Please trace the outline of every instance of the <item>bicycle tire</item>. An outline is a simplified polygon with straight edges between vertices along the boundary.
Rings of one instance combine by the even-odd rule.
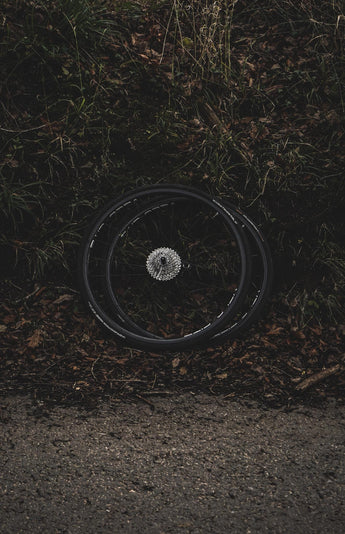
[[[213,345],[218,345],[235,336],[247,329],[259,318],[263,308],[267,302],[271,293],[273,276],[273,261],[268,243],[262,232],[248,216],[240,209],[227,201],[222,201],[226,206],[238,220],[243,227],[246,233],[254,243],[254,246],[260,258],[262,275],[262,280],[259,287],[254,287],[254,296],[252,300],[245,310],[240,313],[237,320],[223,330],[213,335],[208,341]],[[138,332],[151,338],[155,338],[159,337],[138,327],[128,316],[123,315],[122,317],[133,330]],[[121,314],[121,310],[117,307],[117,311]]]
[[[123,306],[119,303],[119,299],[115,294],[112,284],[112,278],[111,274],[114,263],[118,267],[118,259],[115,249],[121,239],[125,240],[126,229],[131,229],[134,224],[141,225],[144,217],[152,214],[156,217],[158,212],[172,206],[174,214],[178,203],[185,200],[184,198],[171,198],[164,197],[164,199],[149,203],[141,212],[137,212],[129,218],[126,221],[118,230],[109,247],[105,264],[106,274],[106,286],[105,290],[110,299],[110,303],[114,308],[116,314],[124,324],[134,332],[149,338],[157,338],[161,337],[150,331],[144,329],[132,320],[128,313],[123,312],[123,307],[125,304],[133,315],[133,298],[124,297],[125,301]],[[202,284],[203,296],[199,295],[199,297],[203,302],[203,308],[199,307],[204,313],[206,306],[208,314],[211,308],[220,305],[221,298],[221,294],[226,289],[220,287],[221,282],[220,275],[223,280],[224,271],[222,266],[218,267],[218,273],[215,272],[214,258],[213,256],[212,270],[204,265],[190,263],[190,259],[184,258],[179,276],[180,283],[186,280],[186,285],[183,292],[183,297],[186,302],[187,294],[191,292],[195,294],[195,286],[193,289],[193,281],[197,287]],[[170,289],[172,297],[168,304],[170,308],[178,287],[173,285],[173,279],[168,282],[161,285],[160,289],[166,293]],[[220,233],[221,229],[217,223],[217,231],[214,227],[212,233],[212,244],[213,250],[217,248],[216,244],[213,240],[216,239],[224,246],[224,242]],[[154,325],[151,321],[151,328],[159,328],[159,323],[168,323],[168,316],[173,317],[171,308],[166,318],[161,312],[161,317],[157,317]],[[125,271],[123,275],[126,280],[126,285],[132,286],[128,281],[129,272],[132,268],[127,262]],[[123,292],[123,286],[120,281],[121,275],[115,270],[114,275],[122,294]],[[134,270],[136,270],[139,276],[143,276],[145,271],[144,265],[140,266],[136,264]],[[180,305],[174,312],[175,321],[180,321],[179,317]],[[199,331],[200,325],[196,326],[196,314],[193,309],[193,326]],[[230,304],[234,310],[232,315],[234,315],[240,302],[234,302]],[[130,244],[132,259],[133,257],[133,239],[126,236]],[[196,223],[194,215],[192,215],[193,224],[197,227],[199,233],[202,229]],[[249,281],[250,278],[250,265],[248,265],[246,276]],[[212,283],[217,283],[216,295],[213,292]],[[180,322],[178,327],[182,327],[186,331],[187,325]],[[141,283],[139,288],[142,292],[142,282],[146,282],[144,278],[140,278]],[[159,296],[160,302],[160,307],[162,310],[162,296],[161,292]],[[188,236],[189,241],[194,241],[197,237]],[[136,252],[138,248],[142,247],[142,243],[140,238]],[[225,258],[218,253],[218,261]],[[229,267],[226,283],[229,284]],[[196,252],[195,247],[193,247],[193,254],[195,258]],[[146,277],[148,284],[153,278]],[[166,249],[165,252],[172,252],[172,249]],[[139,320],[144,319],[141,314]],[[206,239],[211,238],[208,235]],[[248,245],[246,242],[246,249]],[[170,288],[166,286],[173,286]],[[133,261],[139,261],[139,259]]]
[[[234,307],[223,312],[214,322],[199,331],[181,338],[165,339],[149,339],[125,328],[106,314],[94,297],[88,279],[88,260],[90,252],[99,233],[104,225],[107,218],[117,214],[127,205],[151,195],[180,195],[197,199],[212,207],[227,221],[235,236],[240,251],[242,267],[241,278],[238,290],[232,301],[239,303],[243,296],[247,282],[246,278],[249,261],[245,244],[245,237],[242,230],[233,216],[217,199],[210,197],[205,193],[190,188],[168,184],[145,187],[136,190],[107,205],[102,212],[93,221],[84,239],[81,250],[79,262],[79,268],[81,275],[81,292],[89,308],[98,321],[115,335],[123,343],[127,343],[143,350],[184,350],[203,340],[207,339],[221,329],[226,323],[234,312]]]

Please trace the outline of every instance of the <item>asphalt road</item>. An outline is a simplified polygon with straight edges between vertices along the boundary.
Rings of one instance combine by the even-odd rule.
[[[135,403],[110,402],[91,412],[58,406],[53,408],[18,397],[0,399],[1,412],[0,443],[0,530],[1,534],[38,533],[113,533],[164,534],[173,533],[311,533],[344,534],[345,528],[345,407],[332,405],[322,409],[300,407],[291,411],[268,409],[228,401],[219,397],[185,394],[181,396],[150,399],[151,405],[139,400]]]

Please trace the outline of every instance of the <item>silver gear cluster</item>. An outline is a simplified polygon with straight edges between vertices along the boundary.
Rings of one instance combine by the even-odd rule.
[[[161,247],[152,251],[147,258],[146,263],[146,267],[149,274],[155,279],[159,281],[166,281],[171,280],[176,277],[179,273],[181,269],[182,264],[181,259],[178,253],[174,250],[170,248],[166,247]]]

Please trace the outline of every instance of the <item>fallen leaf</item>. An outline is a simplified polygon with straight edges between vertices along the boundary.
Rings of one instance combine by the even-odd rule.
[[[277,335],[284,330],[282,327],[274,327],[270,329],[268,333],[267,331],[267,335]]]
[[[31,348],[36,348],[41,342],[43,338],[42,331],[39,329],[37,329],[28,339],[27,337],[28,346]]]
[[[180,360],[177,356],[172,362],[172,367],[175,368],[179,365],[180,361]]]
[[[217,379],[221,379],[222,380],[227,378],[228,377],[228,373],[224,372],[226,373],[224,373],[217,375],[216,376]]]

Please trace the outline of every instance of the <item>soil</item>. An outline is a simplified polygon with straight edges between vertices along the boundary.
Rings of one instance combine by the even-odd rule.
[[[0,532],[4,534],[49,533],[136,533],[140,534],[256,532],[293,533],[344,533],[345,511],[345,451],[344,354],[345,326],[312,324],[299,326],[290,310],[276,305],[269,309],[265,317],[243,336],[220,347],[170,354],[146,353],[119,346],[111,337],[104,334],[81,305],[78,292],[70,287],[50,282],[41,283],[11,281],[2,283],[0,382],[1,465],[0,478]]]
[[[50,533],[138,533],[142,534],[195,533],[211,534],[269,532],[289,534],[329,532],[335,534],[344,532],[345,512],[345,407],[331,401],[321,408],[299,406],[292,409],[264,409],[252,401],[232,402],[221,396],[186,393],[130,403],[118,400],[103,402],[94,410],[79,409],[16,396],[1,399],[0,529],[3,534]]]

